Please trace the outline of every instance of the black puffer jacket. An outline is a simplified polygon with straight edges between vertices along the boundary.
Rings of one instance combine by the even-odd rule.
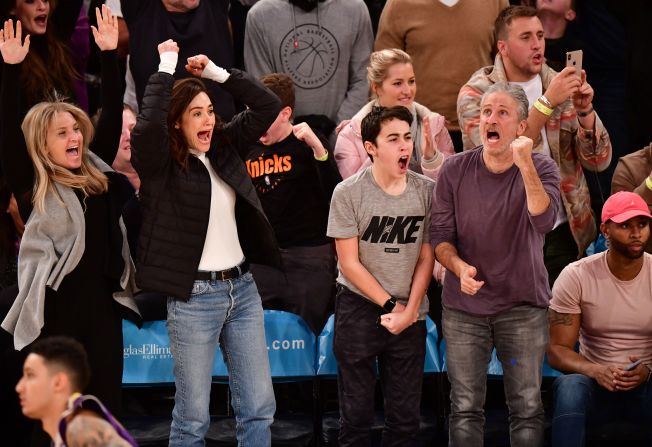
[[[160,72],[152,75],[145,90],[140,115],[131,137],[132,149],[132,162],[142,180],[140,190],[143,219],[138,245],[136,282],[141,288],[162,293],[183,300],[189,298],[202,253],[209,221],[211,190],[210,176],[205,166],[196,157],[190,156],[186,172],[170,156],[166,121],[174,79],[172,75]],[[246,148],[260,137],[274,121],[281,108],[278,98],[255,79],[242,71],[231,69],[229,79],[220,85],[240,102],[250,106],[247,110],[237,115],[220,131],[221,135],[214,134],[208,156],[215,172],[236,191],[235,213],[240,244],[247,259],[252,262],[281,267],[280,255],[273,229],[265,215],[244,164],[236,149]]]

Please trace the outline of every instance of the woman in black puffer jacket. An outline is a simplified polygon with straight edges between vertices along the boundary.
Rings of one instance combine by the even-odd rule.
[[[204,436],[208,428],[211,375],[215,352],[219,340],[228,370],[240,445],[270,446],[270,427],[275,409],[264,332],[261,301],[248,268],[248,260],[280,267],[280,256],[272,227],[267,220],[239,154],[260,137],[276,118],[281,106],[275,95],[246,73],[234,69],[227,71],[216,66],[205,56],[190,57],[186,69],[192,74],[217,82],[237,100],[250,107],[225,124],[215,115],[208,91],[201,80],[190,78],[175,82],[173,75],[177,65],[178,46],[170,40],[159,45],[161,60],[158,73],[151,76],[145,91],[140,115],[132,134],[132,161],[141,179],[141,199],[143,222],[138,247],[137,282],[141,288],[169,295],[167,326],[175,363],[176,392],[169,446],[204,445]]]

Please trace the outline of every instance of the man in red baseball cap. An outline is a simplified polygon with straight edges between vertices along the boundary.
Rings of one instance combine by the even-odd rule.
[[[621,191],[610,196],[604,204],[602,212],[602,223],[603,225],[610,220],[618,224],[622,223],[634,217],[643,216],[652,219],[652,216],[649,211],[646,203],[639,195],[632,192],[625,191]],[[601,230],[604,234],[604,230],[601,226]]]
[[[602,423],[619,419],[638,422],[649,430],[652,425],[652,409],[648,403],[652,401],[652,265],[652,256],[643,250],[650,237],[650,224],[652,217],[644,200],[635,193],[622,191],[612,195],[604,204],[600,229],[608,242],[609,250],[582,259],[567,266],[554,284],[549,310],[550,338],[548,357],[551,366],[568,374],[558,377],[553,384],[554,403],[551,444],[557,447],[584,445],[587,429]],[[579,338],[580,352],[575,352],[574,348]]]

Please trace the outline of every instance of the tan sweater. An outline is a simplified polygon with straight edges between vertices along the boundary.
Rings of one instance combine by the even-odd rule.
[[[459,90],[476,70],[493,63],[493,55],[495,44],[493,33],[495,19],[500,11],[508,5],[508,0],[461,0],[452,7],[447,7],[438,0],[388,0],[381,16],[374,50],[389,48],[400,48],[412,56],[417,83],[416,101],[432,110],[445,116],[448,130],[459,130],[456,107],[456,103]]]

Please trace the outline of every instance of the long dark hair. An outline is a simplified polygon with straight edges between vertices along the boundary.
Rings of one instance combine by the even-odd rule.
[[[172,97],[170,102],[167,120],[170,150],[172,157],[184,170],[188,168],[189,146],[181,128],[176,128],[175,125],[181,121],[184,112],[195,97],[202,92],[207,94],[212,104],[215,104],[212,96],[202,81],[196,78],[187,78],[175,82],[172,92]],[[218,137],[214,134],[223,128],[224,123],[218,115],[215,115],[216,122],[213,132],[213,138]]]
[[[25,92],[28,105],[33,105],[44,100],[52,100],[55,96],[55,91],[60,96],[70,97],[73,92],[73,81],[80,77],[71,60],[71,56],[65,43],[60,41],[55,32],[55,25],[50,19],[43,39],[45,55],[39,54],[39,50],[33,45],[34,49],[30,50],[23,63],[21,82]],[[57,5],[57,0],[49,0],[50,6],[49,18],[52,17]],[[5,8],[13,9],[16,5],[16,0],[5,2]],[[33,44],[37,36],[32,36]],[[19,18],[12,16],[15,20]]]

